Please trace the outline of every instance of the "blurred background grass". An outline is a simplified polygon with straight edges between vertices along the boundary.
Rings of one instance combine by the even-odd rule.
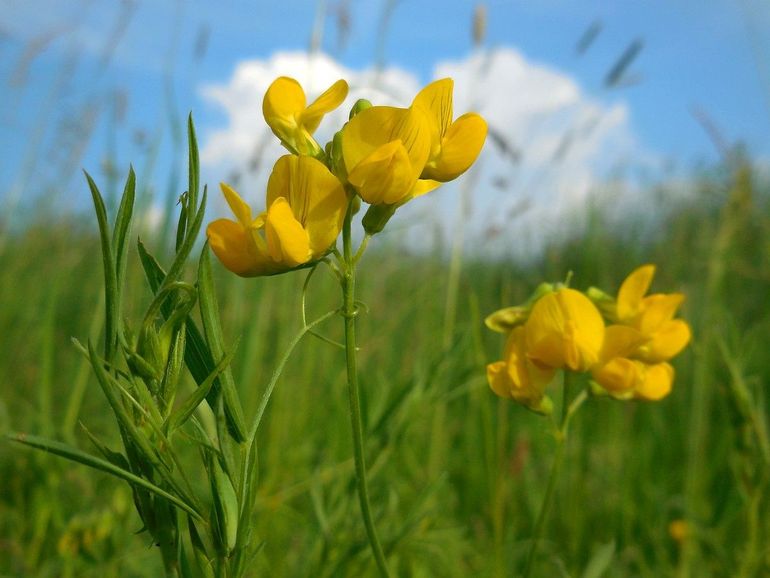
[[[383,541],[388,544],[395,575],[414,577],[510,576],[521,563],[545,487],[552,447],[545,421],[491,394],[485,381],[484,365],[499,358],[502,341],[482,326],[486,313],[523,300],[542,280],[558,281],[573,270],[575,287],[599,286],[614,291],[629,271],[646,261],[659,264],[655,287],[687,293],[683,316],[693,325],[694,343],[677,362],[674,393],[662,403],[642,404],[594,400],[578,414],[543,549],[542,576],[743,577],[770,575],[770,447],[767,434],[770,324],[767,302],[770,291],[770,188],[761,162],[739,147],[721,143],[719,160],[688,173],[692,195],[678,195],[680,182],[663,180],[644,189],[662,218],[652,229],[645,215],[630,213],[618,222],[596,207],[585,209],[585,226],[547,241],[541,255],[518,261],[506,253],[485,254],[482,245],[452,256],[438,234],[434,245],[413,250],[394,233],[374,240],[360,276],[360,296],[369,310],[360,320],[361,368],[373,503]],[[34,212],[10,220],[17,201],[8,193],[0,233],[0,431],[27,431],[69,441],[91,451],[78,423],[110,440],[118,437],[87,363],[70,344],[70,337],[97,339],[103,316],[102,281],[95,221],[86,211],[46,209],[41,201]],[[308,337],[295,353],[268,409],[260,436],[260,507],[255,518],[263,547],[252,568],[255,576],[308,577],[369,576],[373,569],[357,511],[342,351]],[[0,576],[159,576],[159,557],[143,533],[127,487],[103,475],[44,454],[0,443]],[[230,344],[241,338],[233,369],[246,407],[254,409],[277,359],[299,326],[300,274],[245,281],[223,273],[217,278],[224,325]],[[153,200],[170,208],[179,194],[179,164],[171,168],[166,187],[151,183],[153,148],[148,146],[143,206],[147,218],[140,235],[160,255],[170,240],[169,222],[150,217]],[[311,282],[310,309],[321,312],[337,305],[337,290],[332,278],[320,273]],[[150,300],[132,248],[126,295],[129,313]],[[107,147],[102,177],[117,195],[121,176]],[[72,174],[79,163],[76,148],[51,161]],[[26,177],[16,182],[22,197],[55,198],[56,191],[29,191]],[[609,183],[601,198],[619,196],[623,183]],[[341,328],[329,323],[323,333],[337,339]],[[171,134],[179,130],[175,114],[167,113]],[[178,136],[172,139],[180,161],[185,150]],[[39,163],[46,156],[42,145],[31,153]],[[438,222],[416,224],[430,231]]]

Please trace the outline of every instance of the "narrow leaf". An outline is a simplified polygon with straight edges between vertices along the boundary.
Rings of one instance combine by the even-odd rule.
[[[107,361],[111,361],[117,345],[117,331],[119,315],[117,277],[113,252],[111,244],[109,229],[105,205],[101,194],[97,186],[89,174],[84,171],[91,193],[99,228],[104,271],[105,283],[105,304],[106,308],[105,323],[105,339],[104,356]]]
[[[169,417],[169,433],[170,433],[182,426],[193,413],[207,395],[216,379],[226,367],[228,367],[232,360],[233,353],[226,355],[210,375],[196,389],[173,414]]]
[[[199,305],[206,339],[212,356],[216,359],[220,359],[224,354],[224,341],[218,307],[212,275],[208,244],[205,244],[201,253],[198,272]],[[232,436],[239,442],[246,440],[246,429],[243,411],[233,377],[231,369],[227,366],[223,371],[220,377],[225,412],[228,418]]]
[[[198,194],[199,190],[199,177],[200,173],[199,160],[199,153],[195,129],[191,112],[188,116],[188,121],[187,125],[188,133],[188,206],[194,210],[197,205]]]
[[[124,480],[133,485],[151,492],[169,501],[198,520],[204,521],[202,516],[192,507],[180,499],[148,481],[107,461],[88,454],[78,449],[59,442],[23,433],[7,434],[9,440],[36,448],[107,473]]]

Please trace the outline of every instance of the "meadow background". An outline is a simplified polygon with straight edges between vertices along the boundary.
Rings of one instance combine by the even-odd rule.
[[[201,139],[205,183],[231,182],[255,202],[277,152],[261,122],[261,92],[277,74],[294,74],[315,93],[343,75],[357,92],[400,104],[435,75],[455,76],[456,115],[475,108],[489,119],[492,132],[478,168],[405,210],[371,243],[359,276],[360,297],[368,306],[359,329],[372,504],[397,577],[513,576],[523,561],[546,482],[553,446],[545,420],[490,393],[484,365],[499,358],[503,340],[482,326],[488,312],[523,301],[541,281],[562,281],[570,270],[577,288],[597,285],[613,292],[636,265],[657,263],[656,289],[686,293],[683,315],[693,326],[694,342],[676,361],[677,376],[673,394],[655,405],[594,399],[577,415],[544,544],[539,576],[746,577],[770,575],[770,439],[767,426],[770,371],[770,206],[769,10],[758,2],[652,3],[646,8],[552,1],[535,9],[523,3],[333,2],[233,3],[219,12],[201,3],[0,3],[0,78],[5,105],[0,113],[0,432],[23,431],[67,441],[93,452],[81,427],[117,442],[107,404],[70,337],[98,340],[104,314],[98,236],[81,167],[93,174],[114,210],[130,162],[138,174],[139,218],[134,234],[169,263],[176,200],[186,185],[184,118],[192,109]],[[375,575],[356,502],[342,351],[308,337],[296,350],[270,404],[260,436],[259,538],[265,542],[252,570],[254,576],[325,577]],[[127,486],[100,473],[2,441],[0,445],[0,576],[155,576],[161,573],[158,554],[143,533]],[[232,366],[248,412],[253,412],[279,356],[298,329],[302,274],[244,281],[215,268],[226,338],[240,343]],[[127,279],[128,312],[141,312],[151,298],[132,248]],[[317,274],[311,285],[309,308],[320,313],[336,305],[339,293],[332,276]],[[338,339],[341,323],[329,323],[323,333]],[[210,218],[225,212],[212,193]]]

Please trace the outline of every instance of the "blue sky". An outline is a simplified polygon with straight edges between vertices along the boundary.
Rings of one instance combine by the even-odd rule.
[[[29,0],[0,1],[0,76],[4,105],[0,111],[0,203],[16,196],[22,209],[31,189],[53,191],[64,206],[78,206],[84,187],[76,172],[82,167],[103,177],[102,160],[113,157],[121,174],[130,161],[156,189],[164,189],[170,177],[171,119],[179,120],[192,109],[203,142],[228,124],[228,112],[204,96],[207,86],[227,86],[240,62],[266,62],[279,51],[308,51],[315,31],[321,50],[346,69],[363,70],[381,62],[413,75],[421,84],[430,80],[439,63],[456,63],[454,70],[472,54],[471,21],[477,2],[352,0],[316,2],[298,0],[217,2],[140,0],[132,2]],[[710,120],[729,145],[742,140],[756,157],[770,157],[770,5],[759,0],[648,1],[541,0],[537,2],[502,1],[486,2],[487,28],[484,50],[513,49],[533,69],[552,72],[577,86],[580,100],[607,111],[623,108],[622,130],[630,136],[641,157],[657,159],[646,170],[661,171],[670,164],[680,168],[718,159],[715,147],[692,113],[696,111]],[[637,39],[644,45],[617,87],[605,87],[604,78],[623,51]],[[600,30],[584,54],[576,53],[577,41],[594,22]],[[522,98],[529,86],[507,87],[507,99]],[[156,141],[160,151],[154,164],[148,151]],[[342,34],[340,13],[348,19],[347,35]],[[255,94],[254,115],[260,115],[260,97]],[[499,90],[490,83],[484,90]],[[226,176],[211,174],[213,181]]]

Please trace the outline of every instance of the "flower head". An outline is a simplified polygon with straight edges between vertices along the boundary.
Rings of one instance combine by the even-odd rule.
[[[445,182],[455,179],[469,168],[479,155],[487,134],[487,122],[477,113],[465,113],[453,122],[453,80],[449,77],[431,83],[422,89],[414,99],[412,107],[424,111],[429,123],[431,138],[431,147],[429,156],[422,173],[422,178]]]
[[[342,152],[348,180],[356,189],[363,200],[372,205],[390,205],[401,204],[414,197],[425,193],[440,185],[434,181],[418,181],[430,154],[431,142],[430,125],[425,115],[419,110],[380,106],[375,106],[362,111],[351,119],[342,132]]]
[[[263,114],[266,122],[274,133],[290,151],[300,154],[317,156],[322,152],[321,148],[312,136],[325,114],[337,108],[347,96],[348,86],[344,80],[339,80],[335,83],[308,106],[305,93],[300,84],[294,79],[287,77],[279,77],[269,87],[263,99]]]
[[[209,224],[207,234],[212,250],[227,268],[237,274],[246,277],[277,274],[307,264],[323,256],[339,235],[348,202],[347,196],[342,185],[323,163],[309,156],[285,155],[278,160],[268,181],[266,205],[268,210],[253,219],[250,208],[232,188],[223,183],[221,189],[237,221],[219,219]]]

